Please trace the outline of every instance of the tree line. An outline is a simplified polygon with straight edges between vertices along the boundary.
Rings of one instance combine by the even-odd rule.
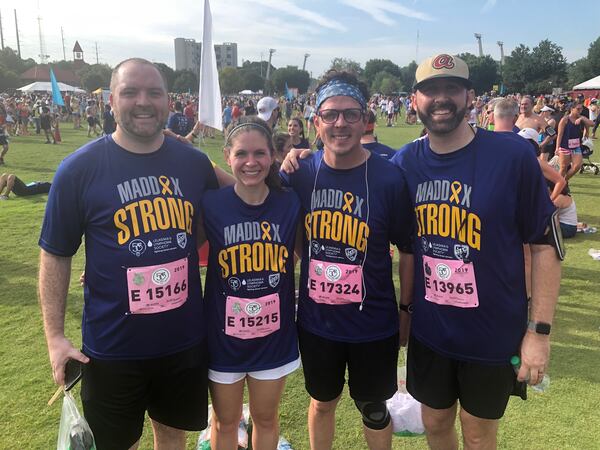
[[[458,54],[470,67],[470,77],[477,94],[490,91],[496,86],[503,86],[505,93],[517,92],[533,94],[551,93],[554,89],[571,90],[573,86],[600,74],[600,36],[589,45],[587,55],[569,64],[562,53],[562,47],[547,39],[543,40],[532,49],[522,44],[518,46],[506,57],[503,64],[488,55],[480,57],[470,53]],[[222,94],[235,94],[244,89],[267,92],[281,95],[285,93],[285,86],[298,89],[299,93],[304,94],[314,82],[307,71],[291,66],[276,68],[267,62],[245,61],[241,67],[225,67],[218,72]],[[337,57],[332,60],[330,69],[348,70],[353,72],[366,82],[372,92],[391,95],[412,90],[417,65],[415,61],[401,67],[388,59],[369,59],[364,66],[352,59]],[[0,51],[0,91],[15,89],[22,84],[18,76],[37,63],[31,58],[22,60],[10,46]],[[50,64],[55,67],[73,70],[81,79],[82,87],[92,90],[109,85],[112,68],[105,64],[86,64],[75,71],[72,61],[58,61]],[[199,83],[197,74],[189,70],[176,71],[164,63],[156,63],[166,79],[170,92],[197,92]],[[270,75],[267,81],[267,71]]]

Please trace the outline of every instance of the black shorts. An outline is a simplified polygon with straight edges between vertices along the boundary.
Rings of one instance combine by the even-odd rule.
[[[397,367],[399,344],[399,334],[381,340],[359,343],[350,343],[330,340],[308,332],[299,327],[298,336],[306,389],[310,396],[316,400],[324,402],[333,400],[341,394],[344,386],[346,369],[348,369],[348,382],[350,395],[354,400],[375,402],[384,401],[392,397],[397,390]]]
[[[9,144],[7,137],[5,135],[1,135],[0,138],[0,145],[4,146]]]
[[[152,419],[162,424],[183,430],[196,431],[206,428],[208,400],[207,387],[207,354],[206,343],[169,356],[147,360],[108,360],[91,359],[90,363],[84,366],[81,393],[84,415],[90,425],[95,438],[97,449],[126,450],[141,438],[146,410]]]
[[[96,118],[92,116],[88,116],[87,119],[88,124],[90,127],[94,127],[97,122]]]
[[[510,395],[519,395],[525,398],[525,383],[518,382],[513,368],[507,360],[506,365],[488,365],[462,361],[445,357],[426,346],[411,335],[408,346],[407,365],[407,389],[412,396],[420,402],[434,409],[446,409],[452,407],[458,399],[462,408],[473,416],[486,419],[498,419],[503,417]]]

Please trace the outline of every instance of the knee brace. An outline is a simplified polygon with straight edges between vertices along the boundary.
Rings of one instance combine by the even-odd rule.
[[[362,416],[363,423],[367,428],[375,430],[382,430],[391,422],[391,418],[385,402],[367,402],[354,400],[355,404]]]

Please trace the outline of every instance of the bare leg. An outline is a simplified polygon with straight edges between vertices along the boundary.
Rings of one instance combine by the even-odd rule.
[[[427,438],[428,444],[431,450],[458,450],[458,439],[454,424],[456,416],[457,404],[447,409],[434,409],[422,404],[422,416]]]
[[[387,450],[391,449],[392,437],[392,423],[390,422],[387,427],[382,430],[375,430],[368,428],[363,424],[363,432],[368,446],[370,450]]]
[[[499,420],[484,419],[473,416],[461,408],[460,413],[460,417],[462,428],[464,447],[465,450],[495,450],[497,447],[497,435]]]
[[[571,156],[570,154],[566,154],[560,153],[559,156],[559,162],[560,168],[559,172],[561,176],[566,177],[568,169],[568,167],[571,162]]]
[[[245,378],[233,384],[225,384],[209,382],[210,391],[213,404],[212,426],[211,439],[211,449],[216,450],[226,450],[237,449],[238,437],[237,431],[242,412],[243,395]]]
[[[2,173],[4,174],[0,175],[0,194],[1,196],[3,191],[7,185],[7,181],[8,175],[7,173]],[[9,192],[8,190],[6,194],[10,193]],[[7,197],[9,196],[7,195],[6,195]]]
[[[285,384],[285,377],[275,380],[258,380],[254,379],[249,376],[247,379],[249,394],[250,413],[252,418],[253,425],[252,442],[252,448],[258,450],[275,450],[277,446],[279,435],[278,409],[281,397]]]
[[[151,420],[154,434],[154,450],[185,450],[186,446],[186,431],[167,426],[153,420]]]
[[[335,431],[335,413],[337,405],[341,395],[329,402],[321,402],[311,398],[308,415],[308,422],[310,446],[312,450],[331,450]]]
[[[582,165],[583,159],[582,155],[578,153],[576,153],[571,156],[572,160],[571,167],[568,171],[565,177],[567,181],[571,178],[576,174],[578,173]]]

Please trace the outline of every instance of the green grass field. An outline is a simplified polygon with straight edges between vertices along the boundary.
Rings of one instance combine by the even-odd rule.
[[[549,391],[541,395],[532,394],[527,402],[512,398],[500,427],[499,449],[600,449],[600,295],[600,262],[592,260],[587,253],[589,248],[600,248],[600,234],[585,234],[568,241],[568,256],[563,265],[563,278],[559,303],[552,335],[552,353],[549,373],[552,383]],[[60,415],[61,401],[48,408],[46,404],[54,390],[47,354],[36,290],[39,249],[37,243],[46,200],[46,195],[27,198],[12,197],[9,201],[0,201],[0,357],[2,362],[0,366],[0,449],[55,449]],[[71,124],[62,124],[63,142],[59,145],[44,145],[41,136],[17,137],[12,139],[3,172],[15,173],[26,182],[37,180],[51,181],[56,167],[63,158],[88,140],[84,131],[71,130]],[[309,449],[305,411],[310,400],[304,389],[302,372],[298,371],[289,378],[281,406],[281,431],[296,449]],[[580,220],[595,226],[600,226],[600,176],[584,174],[576,177],[572,184],[572,190],[577,202]],[[346,394],[338,407],[335,449],[365,449],[359,414]],[[74,259],[71,285],[66,316],[66,333],[76,344],[80,344],[80,325],[82,305],[82,290],[77,281],[83,266],[83,249]],[[381,142],[397,148],[417,136],[420,128],[401,126],[391,128],[380,127],[377,131]],[[394,437],[393,449],[427,449],[424,437],[402,438]],[[203,147],[216,163],[222,164],[221,139],[207,139]],[[152,448],[151,432],[146,426],[140,449]],[[188,449],[194,449],[198,433],[191,433],[188,440]]]

